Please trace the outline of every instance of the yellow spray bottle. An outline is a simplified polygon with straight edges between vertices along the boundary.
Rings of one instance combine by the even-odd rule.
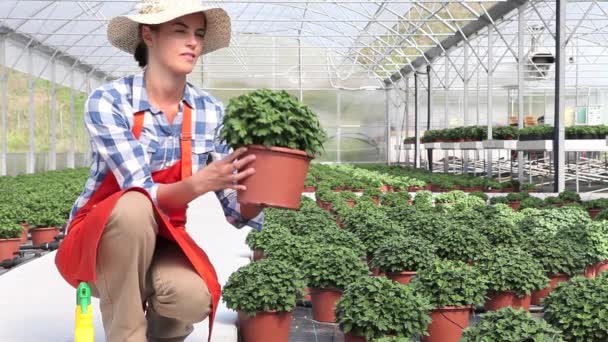
[[[91,292],[90,288],[86,282],[81,282],[77,289],[77,303],[75,317],[75,325],[74,342],[94,342],[94,330],[92,317],[91,298]]]

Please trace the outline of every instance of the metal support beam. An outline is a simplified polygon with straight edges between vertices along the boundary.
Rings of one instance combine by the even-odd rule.
[[[6,49],[5,45],[6,37],[5,35],[0,35],[0,64],[1,68],[0,75],[0,97],[1,123],[0,130],[1,128],[2,149],[0,155],[0,176],[4,176],[7,175],[7,161],[8,139],[8,127],[7,95],[7,84],[8,72],[6,64]]]
[[[70,122],[70,146],[68,154],[67,163],[67,168],[75,168],[75,143],[76,145],[75,138],[75,107],[74,90],[75,84],[74,71],[74,67],[70,71]]]
[[[525,11],[527,7],[527,3],[518,8],[518,96],[518,128],[523,128],[524,106],[524,93],[525,89],[524,78],[524,50],[525,44],[524,40],[525,36],[526,22]],[[518,179],[521,185],[524,181],[524,151],[517,151],[518,169]]]
[[[445,71],[444,75],[445,79],[444,86],[444,128],[448,128],[449,126],[448,113],[449,91],[449,57],[446,51],[446,58],[444,59],[445,65]]]
[[[414,106],[415,136],[416,140],[415,145],[414,160],[414,164],[415,168],[420,168],[421,163],[420,162],[420,130],[418,98],[418,77],[419,79],[418,73],[414,73]]]
[[[335,93],[337,94],[336,98],[337,122],[336,135],[337,149],[336,154],[338,163],[341,163],[341,145],[342,133],[341,112],[341,91],[339,90]]]
[[[464,47],[463,76],[463,126],[467,126],[469,121],[468,108],[469,107],[468,100],[468,94],[469,78],[468,65],[469,49],[469,45],[465,43]]]
[[[57,136],[56,131],[56,70],[56,61],[54,58],[51,62],[51,117],[49,137],[48,170],[56,170],[56,140]]]
[[[493,94],[492,90],[493,86],[493,33],[494,29],[492,26],[488,26],[488,33],[487,37],[488,41],[488,51],[487,86],[487,139],[491,140],[493,136],[492,131],[493,113],[493,109],[492,98]],[[492,160],[493,150],[487,150],[486,159],[487,157],[486,166],[486,174],[488,178],[492,178]]]
[[[28,78],[29,100],[28,124],[29,136],[29,143],[27,158],[26,169],[26,173],[30,174],[35,172],[35,125],[34,98],[34,89],[35,85],[34,81],[33,62],[33,54],[32,50],[29,46],[27,49],[27,58]]]
[[[564,149],[565,141],[565,131],[564,127],[565,111],[565,75],[566,55],[565,51],[566,25],[566,0],[556,0],[556,41],[555,48],[556,62],[555,89],[555,106],[554,129],[553,145],[554,161],[554,192],[562,192],[565,188],[565,179],[564,175],[565,167],[565,153]]]
[[[432,110],[432,90],[431,65],[427,65],[426,69],[427,79],[427,130],[431,130]],[[429,166],[429,170],[432,171],[433,159],[433,149],[427,149],[427,155]]]
[[[385,88],[385,117],[386,139],[386,151],[387,163],[390,167],[391,163],[391,131],[390,110],[389,105],[390,99],[389,88]]]

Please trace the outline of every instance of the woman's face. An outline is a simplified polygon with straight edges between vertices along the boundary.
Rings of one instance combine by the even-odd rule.
[[[187,74],[192,72],[193,68],[201,54],[203,49],[203,39],[205,32],[205,18],[203,13],[196,13],[184,16],[158,26],[156,30],[150,30],[147,26],[142,33],[144,40],[148,46],[149,56],[149,61],[162,65],[171,71],[178,74]]]

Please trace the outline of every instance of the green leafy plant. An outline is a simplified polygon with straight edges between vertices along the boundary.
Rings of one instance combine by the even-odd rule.
[[[600,276],[595,279],[589,279],[581,277],[576,277],[567,282],[559,283],[544,301],[545,311],[545,320],[561,331],[565,340],[575,342],[599,342],[608,340],[608,290],[608,277]]]
[[[354,251],[357,255],[361,256],[365,256],[365,247],[363,243],[351,232],[343,230],[335,229],[331,229],[333,230],[328,230],[320,234],[315,233],[308,235],[309,243],[310,241],[311,246],[315,246],[319,244],[329,245],[339,247],[344,247]]]
[[[472,196],[477,197],[483,200],[484,202],[484,203],[488,201],[488,195],[481,191],[475,191],[470,193],[469,192],[469,196]]]
[[[411,197],[409,193],[403,192],[388,192],[383,194],[379,197],[381,206],[397,207],[401,207],[409,205],[409,201]]]
[[[306,151],[309,155],[315,155],[321,152],[323,143],[326,138],[326,134],[323,130],[316,114],[296,98],[285,91],[274,91],[266,89],[261,89],[231,99],[227,107],[220,136],[232,148],[255,144],[270,146],[277,146]]]
[[[504,204],[498,204],[486,207],[484,210],[484,214],[486,218],[485,222],[479,227],[480,231],[489,241],[494,246],[516,246],[521,244],[525,237],[519,226],[520,223],[523,218],[522,214],[514,211],[509,207]]]
[[[494,127],[493,130],[493,138],[499,140],[513,140],[513,139],[517,140],[519,137],[519,131],[516,127],[510,126],[506,126],[502,127]]]
[[[279,241],[285,237],[290,234],[289,230],[282,225],[270,222],[272,223],[265,223],[264,228],[260,231],[255,230],[251,230],[248,234],[246,238],[246,242],[249,247],[253,250],[265,250],[269,244],[273,241]]]
[[[559,231],[556,236],[557,239],[563,239],[568,241],[573,245],[578,246],[577,250],[582,251],[584,254],[587,264],[590,265],[603,261],[608,260],[608,226],[602,222],[594,221],[587,223],[565,228]]]
[[[544,235],[550,238],[556,234],[559,229],[573,227],[579,224],[590,222],[590,218],[587,212],[581,208],[575,207],[563,207],[544,210],[540,210],[527,212],[525,217],[521,224],[522,230],[527,233],[535,233],[538,237],[539,234]]]
[[[30,216],[28,222],[31,228],[61,227],[65,223],[66,219],[62,215],[56,211],[48,209],[43,211],[33,212]]]
[[[223,289],[222,297],[228,308],[242,312],[250,316],[254,316],[259,312],[268,312],[272,311],[285,312],[292,311],[298,299],[302,297],[305,283],[301,273],[297,268],[282,261],[274,259],[264,259],[242,267],[231,275]]]
[[[608,209],[604,209],[596,216],[596,220],[599,221],[603,221],[608,220]]]
[[[486,280],[476,268],[459,261],[439,260],[435,260],[430,266],[420,270],[410,283],[413,288],[427,297],[435,308],[449,306],[456,306],[479,305],[483,304],[485,300],[484,296],[487,290]]]
[[[577,202],[581,202],[581,197],[575,192],[567,190],[564,191],[560,193],[559,193],[558,197],[565,203]]]
[[[507,204],[508,202],[507,197],[505,196],[495,196],[490,198],[490,204]]]
[[[384,337],[391,334],[412,338],[416,334],[427,335],[426,330],[431,321],[429,313],[432,308],[428,301],[414,291],[411,287],[402,285],[383,277],[363,277],[356,282],[348,286],[343,293],[342,298],[336,303],[336,320],[343,332],[365,337],[368,340]]]
[[[390,337],[383,337],[372,340],[372,342],[413,342],[415,341],[411,338],[405,337],[392,336]]]
[[[526,193],[509,193],[506,197],[507,201],[510,202],[520,202],[528,196]]]
[[[525,183],[527,184],[522,184],[520,187],[521,191],[533,191],[537,190],[537,189],[536,185],[529,183]]]
[[[281,239],[271,240],[267,245],[264,251],[267,258],[276,259],[286,262],[289,264],[299,268],[302,264],[311,247],[309,240],[305,237],[290,234],[288,235],[283,235]]]
[[[528,312],[522,309],[514,309],[510,307],[506,307],[496,311],[490,311],[482,315],[480,321],[473,326],[464,330],[463,335],[460,342],[512,342],[516,341],[537,342],[563,342],[560,331],[541,320],[535,318]]]
[[[415,196],[413,201],[413,205],[417,208],[425,209],[432,208],[433,206],[433,197],[432,192],[425,190],[421,191],[418,191]]]
[[[388,240],[381,244],[374,253],[374,257],[371,264],[372,267],[377,267],[381,272],[390,273],[396,273],[406,271],[416,271],[424,267],[430,263],[436,258],[435,253],[436,247],[425,239],[413,236],[404,236]]]
[[[305,257],[302,269],[306,276],[309,287],[314,288],[344,290],[348,285],[369,274],[369,269],[367,265],[361,258],[359,254],[345,247],[319,244],[315,246],[310,251]]]
[[[520,210],[531,208],[536,208],[536,209],[545,207],[547,205],[546,204],[542,199],[535,197],[530,196],[530,197],[525,198],[521,201],[520,206]]]
[[[4,219],[5,220],[0,220],[0,239],[10,239],[19,238],[21,235],[22,231],[22,227],[20,224]]]
[[[389,218],[385,212],[378,209],[372,203],[372,207],[365,211],[361,211],[353,210],[353,216],[344,218],[345,228],[350,231],[362,241],[365,247],[367,255],[372,255],[382,242],[386,239],[401,235],[403,232],[403,227]]]
[[[560,198],[556,196],[549,196],[545,198],[545,203],[548,205],[563,205],[565,202]]]
[[[568,239],[554,237],[549,239],[545,234],[533,234],[528,238],[524,244],[524,249],[534,256],[542,265],[546,274],[564,274],[573,275],[581,272],[587,265],[587,257],[582,245],[574,243]]]
[[[467,262],[473,261],[479,255],[490,249],[490,244],[486,237],[481,234],[474,226],[454,224],[451,224],[442,228],[433,241],[437,248],[437,255],[443,259],[456,260]]]
[[[534,291],[544,288],[548,285],[549,280],[546,275],[543,265],[536,261],[532,255],[516,247],[508,246],[510,247],[500,247],[487,251],[478,261],[476,265],[480,271],[486,278],[488,287],[491,292],[512,292],[521,297],[526,295],[530,295]]]

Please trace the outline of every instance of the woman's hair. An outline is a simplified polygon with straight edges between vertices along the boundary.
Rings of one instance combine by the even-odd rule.
[[[158,27],[158,25],[146,25],[140,24],[138,30],[139,42],[134,53],[134,58],[138,63],[139,67],[143,68],[147,66],[148,62],[148,50],[147,46],[143,40],[141,32],[143,26],[149,26],[150,30],[155,31]]]

